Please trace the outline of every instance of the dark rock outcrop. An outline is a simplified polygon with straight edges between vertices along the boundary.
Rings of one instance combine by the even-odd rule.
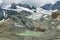
[[[60,10],[60,1],[58,1],[53,5],[52,6],[51,10],[52,9],[53,10],[57,10],[55,9]]]
[[[41,7],[42,8],[46,10],[50,10],[52,6],[52,4],[47,4]]]

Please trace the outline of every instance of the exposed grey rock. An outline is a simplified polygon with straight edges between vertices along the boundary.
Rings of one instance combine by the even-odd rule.
[[[27,12],[27,11],[21,11],[20,13],[17,12],[17,13],[14,13],[13,15],[10,15],[10,17],[9,17],[5,20],[2,23],[0,22],[0,33],[1,35],[0,35],[2,38],[0,38],[1,40],[4,40],[5,39],[5,40],[55,40],[56,37],[59,35],[59,32],[60,30],[57,29],[57,26],[60,25],[60,21],[51,18],[51,16],[48,15],[48,17],[44,18],[43,16],[40,19],[37,19],[37,20],[32,20],[32,19],[27,18],[28,15],[32,15],[32,13],[31,12]],[[24,35],[17,35],[21,33],[24,33],[27,29],[28,31],[34,31],[37,32],[38,31],[38,32],[43,32],[45,34],[37,36],[36,34],[35,36],[24,36]],[[23,27],[18,27],[18,26],[15,26],[15,23],[17,23],[18,25],[22,25]],[[9,13],[9,12],[8,12]],[[47,19],[46,18],[47,18]],[[57,35],[57,36],[56,35]],[[3,38],[3,39],[2,39]]]

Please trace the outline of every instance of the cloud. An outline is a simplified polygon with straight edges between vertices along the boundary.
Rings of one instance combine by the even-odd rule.
[[[41,6],[48,3],[54,4],[55,2],[60,1],[60,0],[23,0],[22,3],[25,3],[38,6]]]
[[[55,3],[56,0],[44,0],[46,1],[43,0],[40,2],[45,3]]]
[[[15,3],[19,3],[23,0],[1,0],[4,2],[2,3],[8,4]]]
[[[30,5],[40,6],[48,3],[51,3],[54,4],[55,2],[59,0],[2,0],[3,1],[3,3],[6,3],[6,4],[11,4],[11,3],[24,3],[24,4],[30,4]],[[59,1],[60,1],[60,0]]]
[[[2,0],[0,0],[0,5],[2,2]]]
[[[3,0],[0,0],[0,6],[2,2],[2,1]]]

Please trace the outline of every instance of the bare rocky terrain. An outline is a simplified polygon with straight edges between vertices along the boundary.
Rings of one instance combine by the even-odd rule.
[[[59,15],[56,14],[57,12],[53,14],[52,14],[53,16],[50,15],[50,16],[49,15],[45,18],[43,17],[40,18],[39,20],[33,20],[26,17],[27,16],[26,13],[27,13],[28,15],[31,14],[30,12],[22,11],[20,13],[16,13],[14,15],[12,15],[9,18],[0,21],[0,40],[60,40],[60,14],[59,14],[60,13],[58,10],[59,13],[58,13]],[[28,35],[25,34],[25,35],[23,34],[22,36],[21,33],[25,33],[27,31],[28,32],[28,31],[32,31],[36,33],[36,32],[40,32],[34,35],[29,35],[30,33],[27,33]],[[55,15],[58,15],[54,18]],[[32,32],[31,33],[33,34]],[[25,14],[24,13],[25,13]],[[47,18],[47,19],[46,19]]]

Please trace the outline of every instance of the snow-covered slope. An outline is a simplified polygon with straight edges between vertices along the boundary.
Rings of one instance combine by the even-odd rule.
[[[15,11],[18,12],[18,13],[24,10],[25,11],[31,12],[32,14],[31,16],[29,15],[28,18],[31,18],[31,19],[39,19],[43,14],[42,14],[43,12],[40,12],[41,10],[39,10],[39,8],[38,9],[33,9],[32,10],[24,7],[18,6],[18,5],[14,4],[14,6],[12,6],[12,4],[9,5],[5,5],[4,7],[2,7],[3,11],[2,13],[4,17],[4,18],[8,16],[10,16],[10,13],[6,13],[6,12],[9,12],[11,10],[11,11]],[[17,9],[11,8],[11,5],[12,7],[17,7]],[[36,12],[34,12],[35,10]],[[8,11],[7,11],[8,10]],[[9,15],[8,15],[9,14]]]
[[[36,9],[29,9],[24,7],[21,7],[21,6],[15,5],[16,6],[16,9],[13,8],[11,8],[11,5],[8,5],[3,8],[3,10],[5,10],[5,11],[3,11],[3,15],[4,15],[4,17],[7,17],[9,15],[5,13],[6,11],[8,12],[8,11],[12,12],[11,11],[14,11],[18,13],[22,11],[30,12],[32,15],[28,15],[27,18],[33,19],[33,20],[40,19],[44,15],[45,18],[45,15],[51,15],[52,12],[52,10],[50,10],[48,11],[41,8],[36,8]],[[9,10],[7,11],[7,10]],[[35,12],[34,12],[35,11]],[[9,14],[10,14],[10,13]]]

